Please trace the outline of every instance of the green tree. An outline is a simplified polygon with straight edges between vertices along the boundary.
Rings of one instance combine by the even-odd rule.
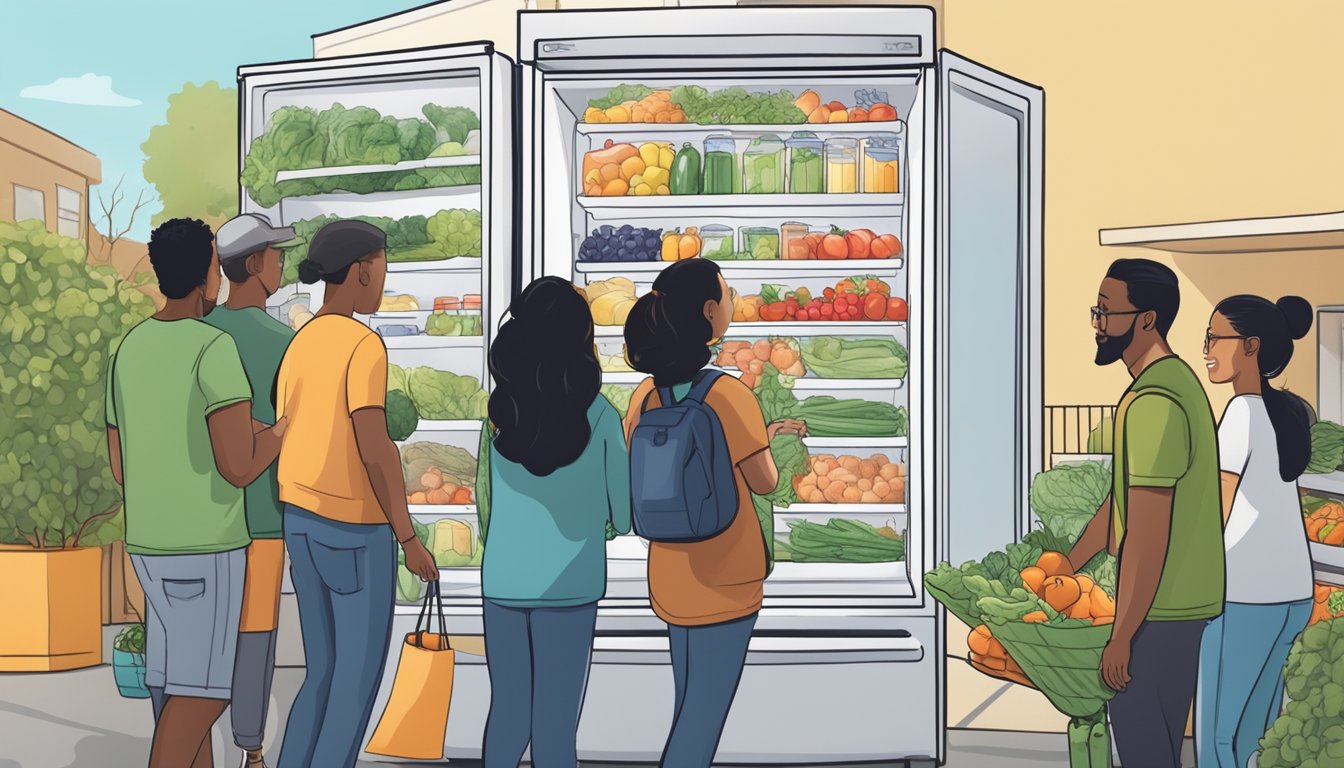
[[[215,227],[237,214],[238,190],[238,109],[236,88],[225,88],[213,81],[200,85],[185,83],[181,91],[170,96],[165,124],[155,125],[141,148],[146,157],[143,167],[144,178],[155,187],[163,207],[150,221],[155,225],[174,217],[198,218]]]

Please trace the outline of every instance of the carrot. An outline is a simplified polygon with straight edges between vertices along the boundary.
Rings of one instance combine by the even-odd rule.
[[[1332,530],[1322,539],[1321,543],[1333,546],[1337,546],[1344,545],[1344,524],[1336,524]]]
[[[987,625],[981,624],[972,629],[968,636],[967,640],[968,646],[972,653],[983,655],[989,655],[990,647],[990,641],[994,639]]]
[[[1320,535],[1322,530],[1328,522],[1325,518],[1314,518],[1309,521],[1307,525],[1307,533],[1310,540],[1319,542],[1322,540]]]

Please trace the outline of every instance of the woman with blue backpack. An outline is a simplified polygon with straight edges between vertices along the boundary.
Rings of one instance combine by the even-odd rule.
[[[558,277],[543,277],[528,285],[509,307],[510,318],[501,326],[489,351],[489,369],[495,384],[489,400],[490,423],[483,432],[478,466],[477,503],[482,541],[487,542],[482,567],[485,640],[492,693],[483,746],[484,768],[517,768],[530,741],[533,766],[573,768],[577,764],[576,735],[590,663],[598,601],[606,593],[606,534],[630,532],[629,463],[619,413],[599,392],[601,375],[594,345],[594,329],[587,303],[572,284]]]
[[[766,541],[750,495],[773,492],[779,477],[768,445],[778,432],[806,433],[803,423],[786,419],[767,426],[752,390],[729,374],[704,369],[711,357],[710,346],[726,335],[733,313],[733,295],[714,261],[695,259],[670,264],[655,281],[651,291],[636,302],[625,324],[626,353],[632,368],[650,375],[634,392],[624,424],[630,445],[632,503],[636,533],[650,541],[648,581],[653,610],[668,626],[674,677],[674,720],[660,763],[665,768],[708,768],[712,762],[745,664],[749,641],[761,606],[767,569]]]

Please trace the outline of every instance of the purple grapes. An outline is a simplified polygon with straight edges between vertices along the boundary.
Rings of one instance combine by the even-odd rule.
[[[603,225],[592,231],[592,234],[585,238],[579,249],[578,258],[579,262],[626,262],[657,261],[660,256],[662,229],[639,228],[628,225],[617,227],[610,225]]]

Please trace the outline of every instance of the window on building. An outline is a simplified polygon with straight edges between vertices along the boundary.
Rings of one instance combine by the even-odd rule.
[[[14,221],[22,221],[30,219],[37,219],[46,225],[45,210],[45,202],[44,193],[40,190],[25,187],[14,184]]]
[[[82,193],[61,186],[57,186],[58,206],[58,233],[66,237],[77,238],[82,237]]]

